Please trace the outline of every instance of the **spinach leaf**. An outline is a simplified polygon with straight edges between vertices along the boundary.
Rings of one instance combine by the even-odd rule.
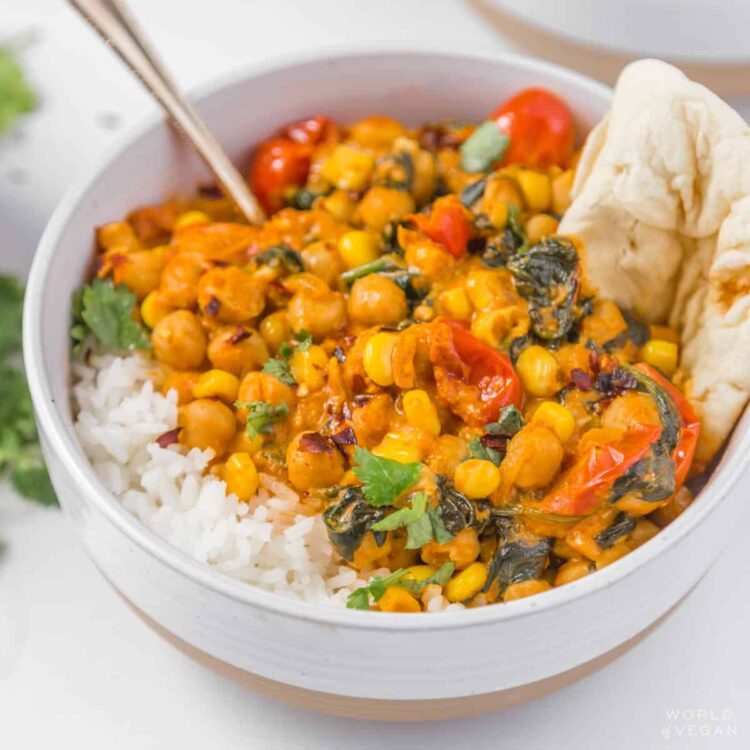
[[[439,506],[443,524],[447,532],[454,536],[464,528],[469,527],[476,528],[479,534],[489,519],[490,511],[490,506],[487,500],[473,502],[455,488],[453,484],[447,477],[437,474],[436,481],[439,494]]]
[[[464,171],[473,173],[489,171],[494,163],[502,158],[510,142],[510,138],[505,134],[501,132],[498,126],[494,121],[488,120],[479,125],[472,134],[459,148],[461,156],[461,167]]]
[[[623,512],[619,512],[616,516],[611,524],[603,531],[595,537],[596,543],[602,548],[608,548],[614,545],[618,540],[631,532],[636,524],[636,518],[630,516]]]
[[[547,566],[552,546],[552,540],[544,538],[532,543],[528,543],[519,540],[499,545],[488,567],[488,576],[483,591],[487,592],[494,583],[498,582],[501,592],[510,585],[518,582],[539,577]]]
[[[255,261],[259,264],[274,267],[281,265],[290,273],[300,273],[304,271],[304,264],[301,256],[295,249],[283,244],[278,244],[270,247],[255,256]]]
[[[483,196],[487,181],[487,177],[485,176],[465,187],[460,194],[460,201],[466,208],[470,208]]]
[[[372,507],[365,499],[361,488],[350,486],[345,489],[337,502],[329,506],[323,514],[323,520],[328,532],[329,539],[336,550],[345,559],[351,561],[355,552],[359,547],[364,537],[373,526],[385,518],[385,510]],[[386,536],[384,531],[373,531],[376,543],[380,546],[384,543]]]

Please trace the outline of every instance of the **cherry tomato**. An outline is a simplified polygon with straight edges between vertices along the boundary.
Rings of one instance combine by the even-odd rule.
[[[465,328],[463,323],[453,320],[438,320],[433,325],[430,349],[430,359],[432,363],[439,397],[443,399],[454,412],[472,426],[481,426],[497,420],[500,408],[510,404],[520,407],[522,399],[522,391],[520,381],[509,359],[503,354],[481,342]]]
[[[643,425],[624,432],[620,437],[611,438],[612,430],[601,429],[596,431],[603,439],[593,440],[593,434],[585,444],[585,449],[570,468],[565,471],[549,492],[536,507],[550,513],[567,516],[579,516],[589,514],[605,499],[617,478],[623,475],[639,460],[644,457],[661,434],[662,428],[656,425]]]
[[[572,115],[564,101],[547,90],[540,88],[528,88],[515,95],[498,107],[489,118],[496,122],[501,132],[509,136],[510,140],[502,164],[521,163],[529,166],[540,167],[566,164],[572,155],[575,137]]]
[[[681,425],[679,437],[672,456],[675,466],[675,489],[679,488],[685,481],[694,457],[700,430],[700,422],[694,410],[683,394],[668,380],[654,368],[645,363],[638,363],[635,368],[642,372],[659,384],[667,393],[674,403],[680,415]]]
[[[256,149],[251,161],[249,173],[249,180],[251,188],[265,209],[270,212],[277,210],[283,206],[284,192],[290,187],[304,185],[309,171],[312,145],[300,143],[284,138],[274,138],[263,143]]]
[[[336,127],[335,123],[325,116],[318,115],[316,116],[302,119],[291,123],[282,129],[280,133],[281,137],[291,140],[297,143],[315,145],[330,138],[336,132]]]
[[[459,258],[466,252],[471,232],[471,224],[467,216],[467,211],[454,196],[448,196],[435,202],[429,215],[421,214],[414,215],[414,221],[418,228],[426,234],[434,241],[444,246],[454,257]]]

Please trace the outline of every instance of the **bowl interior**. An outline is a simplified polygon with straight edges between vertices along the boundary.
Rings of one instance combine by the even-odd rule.
[[[575,115],[581,139],[608,110],[612,92],[607,87],[557,67],[514,56],[455,53],[380,51],[355,54],[329,54],[295,61],[260,72],[254,72],[214,86],[196,100],[200,112],[237,164],[245,166],[251,147],[287,121],[319,112],[345,122],[373,113],[392,115],[410,124],[448,118],[476,120],[486,115],[503,99],[522,88],[533,85],[548,87],[566,99]],[[78,465],[89,495],[98,495],[123,520],[127,515],[96,480],[76,441],[70,404],[69,327],[72,292],[88,275],[93,255],[93,230],[99,225],[122,217],[135,207],[192,191],[209,176],[202,164],[162,120],[156,118],[122,141],[100,164],[97,170],[67,195],[49,225],[31,272],[26,312],[25,349],[32,393],[43,430],[55,438],[52,447],[66,463]],[[712,488],[719,473],[727,487],[739,474],[750,451],[750,417],[746,414],[721,462],[722,470],[714,473],[703,493],[716,501],[722,487]],[[616,577],[617,564],[581,583],[583,589],[606,584]],[[641,561],[649,554],[643,547],[620,562],[619,574],[624,574],[632,556]],[[686,530],[695,520],[681,518],[675,523]],[[519,601],[518,613],[527,606]],[[132,527],[128,519],[121,526]]]

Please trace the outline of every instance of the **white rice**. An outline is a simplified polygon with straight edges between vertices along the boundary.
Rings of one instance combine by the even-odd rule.
[[[272,477],[261,473],[259,493],[246,504],[227,492],[225,482],[204,473],[212,452],[172,445],[163,449],[154,440],[177,426],[177,400],[174,391],[164,396],[152,386],[153,362],[144,355],[136,354],[124,357],[110,355],[92,356],[88,364],[74,364],[74,400],[77,411],[76,430],[82,447],[101,480],[126,509],[165,540],[192,557],[232,577],[287,597],[343,608],[351,591],[367,584],[352,568],[339,564],[320,515],[312,515],[293,490]],[[439,595],[429,599],[429,612],[462,608]]]

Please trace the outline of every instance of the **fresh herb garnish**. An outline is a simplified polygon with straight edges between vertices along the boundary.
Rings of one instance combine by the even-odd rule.
[[[291,372],[289,360],[295,350],[304,352],[312,345],[312,336],[306,330],[302,330],[295,335],[295,339],[290,342],[283,342],[279,348],[279,357],[268,359],[261,370],[271,375],[286,385],[293,386],[297,384]]]
[[[455,564],[452,562],[446,562],[430,576],[420,581],[404,578],[400,580],[399,584],[411,592],[414,596],[419,596],[427,586],[432,585],[444,586],[450,579],[455,569]]]
[[[31,399],[20,359],[21,341],[21,323],[23,300],[23,290],[16,280],[7,276],[0,276],[0,315],[4,325],[0,329],[0,472],[9,479],[16,490],[23,496],[46,505],[56,505],[56,498],[45,467],[39,446]]]
[[[468,453],[467,458],[486,460],[490,461],[499,466],[504,456],[503,452],[494,448],[483,445],[480,437],[476,436],[467,445]]]
[[[517,407],[511,404],[503,408],[499,413],[497,421],[484,426],[485,432],[494,435],[502,435],[510,437],[516,434],[524,426],[524,420],[523,416]]]
[[[510,142],[510,138],[502,132],[494,121],[488,120],[479,125],[472,134],[460,147],[461,161],[461,168],[465,171],[474,173],[489,171],[494,163],[502,158]]]
[[[71,337],[79,348],[90,331],[104,347],[117,349],[151,349],[151,343],[149,335],[145,327],[133,318],[137,297],[124,285],[116,285],[110,280],[96,279],[78,291],[74,297],[73,306],[74,324],[71,329]]]
[[[363,485],[363,491],[366,499],[373,506],[391,505],[400,494],[419,479],[422,469],[422,463],[404,463],[376,455],[364,448],[357,447],[354,452],[354,459],[355,463],[354,472]]]
[[[370,581],[367,586],[356,589],[347,599],[347,607],[352,609],[369,610],[372,598],[376,603],[382,598],[388,588],[400,582],[407,573],[407,569],[400,569],[385,578],[378,576],[374,576]]]
[[[384,257],[383,257],[341,273],[341,279],[346,286],[351,286],[356,280],[372,274],[402,270],[400,266],[393,261]]]
[[[281,265],[284,269],[290,273],[300,273],[304,271],[304,264],[300,253],[288,246],[283,244],[278,244],[270,247],[255,256],[255,261],[259,264],[275,267]]]
[[[2,44],[0,48],[0,134],[9,129],[18,117],[33,110],[36,105],[36,96],[29,86],[22,69],[17,60],[18,44]]]
[[[273,427],[274,423],[285,417],[289,414],[289,408],[287,404],[283,403],[276,405],[261,401],[246,402],[238,401],[233,405],[237,408],[247,408],[246,429],[247,434],[250,438],[254,438],[261,434],[266,434],[270,433]]]

